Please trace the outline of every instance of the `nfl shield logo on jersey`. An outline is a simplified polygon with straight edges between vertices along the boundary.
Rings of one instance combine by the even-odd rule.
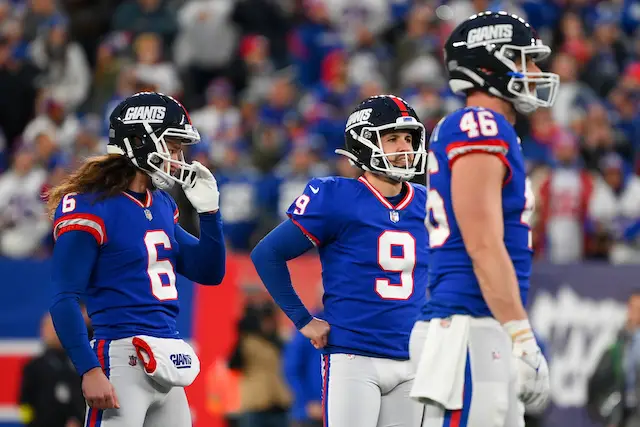
[[[395,223],[397,223],[399,220],[399,212],[393,210],[389,212],[390,218],[390,220]]]
[[[136,366],[137,364],[137,357],[134,355],[130,355],[129,358],[129,365],[132,366]]]
[[[144,212],[145,215],[148,220],[151,221],[153,218],[152,213],[149,211],[151,210],[145,209]]]

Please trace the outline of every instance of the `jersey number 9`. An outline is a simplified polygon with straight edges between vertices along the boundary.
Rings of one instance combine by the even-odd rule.
[[[413,274],[416,263],[416,242],[414,238],[410,233],[406,232],[387,230],[381,234],[378,240],[378,264],[384,271],[400,273],[400,284],[393,284],[389,279],[383,278],[377,278],[375,282],[375,288],[376,292],[382,299],[397,300],[406,300],[413,294],[414,284]],[[394,256],[392,252],[394,246],[400,247],[402,254]]]

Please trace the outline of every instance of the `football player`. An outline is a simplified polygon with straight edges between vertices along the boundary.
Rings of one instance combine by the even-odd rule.
[[[183,386],[192,383],[199,371],[199,362],[193,350],[180,336],[175,324],[179,309],[176,282],[177,272],[202,285],[217,285],[222,281],[225,270],[225,250],[218,204],[219,197],[215,177],[200,163],[185,163],[182,145],[197,143],[200,137],[183,106],[171,97],[159,93],[142,92],[123,100],[111,114],[107,155],[88,159],[77,171],[50,193],[49,207],[54,219],[53,233],[55,240],[52,279],[55,294],[50,310],[58,336],[82,379],[82,388],[88,407],[86,426],[94,427],[191,426],[190,412]],[[174,183],[181,185],[200,218],[201,237],[197,239],[177,225],[179,213],[175,201],[165,192]],[[96,339],[90,344],[78,301],[85,298]]]
[[[412,108],[402,99],[389,94],[367,98],[351,114],[346,124],[344,149],[335,150],[365,171],[358,179],[335,177],[311,179],[301,195],[292,203],[287,212],[290,219],[278,226],[257,245],[251,256],[258,272],[270,294],[304,336],[323,352],[323,408],[326,425],[333,427],[417,426],[422,416],[422,406],[408,397],[413,377],[408,350],[409,334],[424,300],[427,270],[427,233],[424,226],[425,206],[425,187],[407,182],[425,169],[425,129]],[[293,289],[286,262],[314,248],[318,249],[322,266],[324,314],[322,320],[312,317]]]
[[[530,220],[534,209],[534,196],[527,178],[519,140],[514,129],[516,113],[529,114],[541,107],[550,107],[554,102],[559,80],[556,74],[542,72],[536,63],[550,55],[550,48],[541,41],[531,26],[521,18],[504,12],[484,12],[471,17],[454,29],[444,47],[450,87],[454,92],[466,95],[466,106],[441,120],[432,134],[427,169],[427,224],[430,246],[429,298],[412,332],[410,347],[411,359],[417,370],[411,397],[427,403],[423,427],[455,426],[514,427],[523,426],[523,404],[543,407],[549,392],[548,367],[531,330],[525,309],[532,259]]]

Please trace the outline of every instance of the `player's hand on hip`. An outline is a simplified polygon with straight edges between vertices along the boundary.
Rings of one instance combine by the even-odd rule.
[[[313,420],[322,420],[324,411],[323,410],[322,401],[312,401],[306,404],[306,413],[309,418]]]
[[[513,343],[513,349],[512,353],[515,359],[517,374],[519,396],[525,407],[533,412],[539,412],[543,410],[548,403],[550,390],[548,365],[537,343],[527,319],[518,321],[507,322],[504,326],[508,333],[511,335]]]
[[[119,408],[119,403],[113,386],[102,371],[102,369],[97,367],[90,370],[85,373],[82,378],[82,391],[88,406],[97,409],[104,409]]]
[[[66,421],[65,427],[82,427],[82,423],[76,419],[74,418],[72,418]]]
[[[326,346],[328,341],[328,335],[330,331],[330,325],[326,321],[314,317],[307,325],[300,329],[300,331],[305,337],[309,339],[316,349],[322,348]]]
[[[214,176],[207,168],[195,160],[192,164],[194,169],[189,180],[182,187],[186,196],[194,208],[199,213],[205,213],[214,212],[219,209],[219,192],[217,182]]]

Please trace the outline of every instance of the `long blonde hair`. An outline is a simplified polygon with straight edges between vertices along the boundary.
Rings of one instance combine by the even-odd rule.
[[[110,154],[88,158],[83,165],[65,179],[57,186],[48,191],[47,211],[52,219],[62,198],[67,193],[95,193],[102,199],[118,194],[127,189],[136,174],[137,169],[126,156],[118,154]]]

